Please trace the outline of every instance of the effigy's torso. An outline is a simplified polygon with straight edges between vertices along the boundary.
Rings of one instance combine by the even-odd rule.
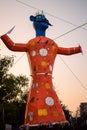
[[[52,74],[53,66],[56,54],[57,54],[57,45],[51,40],[45,37],[43,37],[39,36],[41,37],[37,37],[34,39],[30,40],[28,48],[29,48],[28,52],[29,60],[30,60],[31,74],[42,73],[48,73]]]
[[[52,77],[52,75],[53,67],[58,48],[54,41],[48,38],[41,36],[39,37],[37,37],[29,41],[29,42],[27,45],[28,50],[27,53],[30,66],[31,70],[32,81],[29,92],[26,108],[25,121],[26,125],[28,123],[32,125],[39,124],[39,123],[46,124],[49,122],[53,122],[51,123],[66,121],[65,117],[63,113],[62,109],[57,96],[53,88]]]

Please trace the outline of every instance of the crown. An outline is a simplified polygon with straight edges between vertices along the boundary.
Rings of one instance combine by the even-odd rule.
[[[43,10],[41,11],[37,11],[35,14],[35,16],[40,15],[44,15],[45,17]]]

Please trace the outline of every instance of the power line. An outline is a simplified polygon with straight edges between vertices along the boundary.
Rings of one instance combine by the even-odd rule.
[[[14,64],[16,64],[20,59],[21,61],[22,57],[26,54],[24,53],[23,53]]]
[[[18,2],[22,4],[23,5],[27,6],[36,10],[42,11],[41,10],[37,8],[26,3],[19,0],[15,0]]]
[[[47,12],[45,12],[47,15],[48,13],[48,15],[53,17],[66,23],[70,24],[74,26],[78,26],[79,25],[73,24],[73,23],[69,21],[59,17],[54,15]],[[19,0],[15,0],[20,3],[21,3],[21,4],[31,8],[39,11],[43,11],[39,9],[26,3]],[[81,28],[83,29],[87,31],[87,29],[85,28]]]
[[[24,52],[15,62],[14,65],[22,59],[25,54]]]
[[[81,81],[71,69],[65,62],[61,57],[62,56],[59,56],[62,61],[70,71],[73,75],[79,82],[83,88],[87,91],[87,89]]]
[[[44,12],[47,14],[55,18],[64,22],[72,25],[77,27],[79,25],[73,24],[73,23],[69,21],[59,17],[51,14],[47,12]],[[85,28],[81,28],[83,29],[87,31],[87,29]]]
[[[87,23],[85,23],[75,28],[70,30],[63,34],[62,34],[59,36],[53,39],[55,40],[61,37],[74,31],[86,25]]]

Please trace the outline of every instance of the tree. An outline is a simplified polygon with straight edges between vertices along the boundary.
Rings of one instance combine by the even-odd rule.
[[[67,107],[67,106],[60,101],[62,106],[62,108],[64,112],[65,116],[68,122],[69,121],[70,122],[72,117],[72,113]]]
[[[24,88],[28,89],[28,83],[29,81],[27,77],[25,76],[21,76],[23,75],[16,76],[11,73],[11,74],[8,73],[11,66],[12,67],[14,63],[14,57],[10,57],[6,56],[2,58],[0,58],[0,129],[3,129],[4,130],[4,125],[5,123],[9,123],[13,125],[15,125],[23,123],[24,118],[25,106],[27,104],[25,104],[27,96],[27,92],[28,93]]]
[[[27,77],[25,76],[20,76],[22,75],[16,76],[15,76],[11,73],[10,75],[8,72],[11,66],[12,68],[14,61],[14,57],[10,57],[6,56],[6,57],[0,59],[0,103],[5,102],[12,102],[18,100],[23,100],[22,95],[24,98],[23,94],[24,94],[23,90],[24,92],[23,88],[26,86],[27,88],[28,84],[28,80],[29,81]]]

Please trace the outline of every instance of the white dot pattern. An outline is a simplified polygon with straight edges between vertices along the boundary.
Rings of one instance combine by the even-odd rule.
[[[41,56],[47,56],[48,52],[47,53],[47,49],[41,48],[39,51],[39,52]]]
[[[50,106],[53,106],[54,104],[54,99],[51,97],[47,97],[45,100],[46,104]]]
[[[36,50],[35,52],[34,50],[30,52],[31,57],[32,56],[35,56],[36,54]]]

